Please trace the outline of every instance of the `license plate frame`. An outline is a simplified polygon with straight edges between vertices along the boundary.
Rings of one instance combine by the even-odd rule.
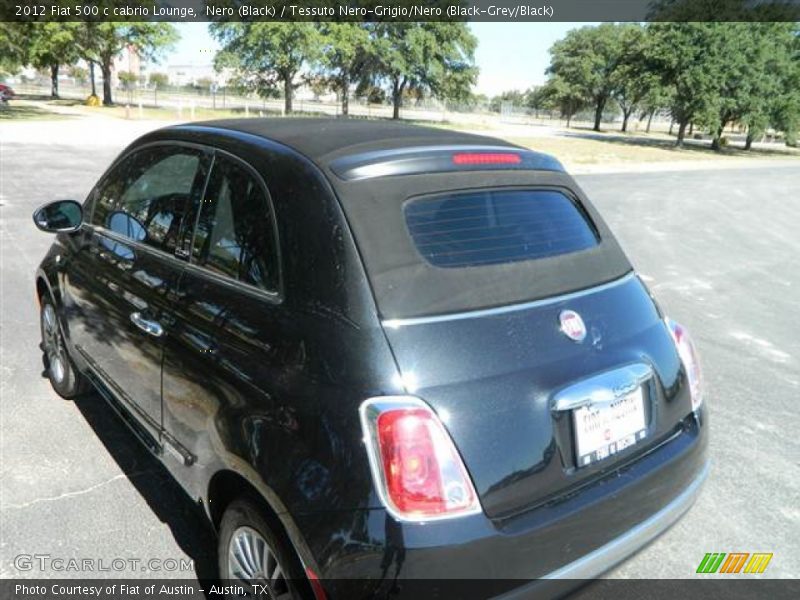
[[[578,468],[584,467],[601,462],[635,445],[647,437],[648,430],[647,385],[640,385],[628,393],[607,403],[589,404],[573,409],[572,416],[575,455]]]

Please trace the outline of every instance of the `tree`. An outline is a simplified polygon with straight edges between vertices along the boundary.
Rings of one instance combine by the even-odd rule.
[[[525,92],[524,101],[525,105],[537,113],[541,110],[549,108],[548,89],[546,85],[542,85],[538,86],[533,86]]]
[[[457,60],[450,63],[444,70],[441,76],[441,80],[437,84],[430,86],[432,91],[442,100],[458,103],[471,104],[474,102],[474,96],[472,92],[472,88],[475,84],[477,80],[478,68],[472,64],[471,58],[469,61],[465,60]]]
[[[172,24],[164,22],[104,22],[90,21],[81,24],[83,28],[79,38],[79,52],[85,60],[99,65],[103,76],[103,104],[107,106],[113,105],[111,82],[113,61],[126,47],[135,52],[144,60],[156,60],[161,52],[171,47],[179,38],[176,29]]]
[[[215,66],[218,70],[227,67],[236,69],[238,82],[265,97],[276,96],[279,88],[283,89],[285,112],[291,114],[294,90],[303,82],[297,79],[304,67],[315,65],[319,57],[320,33],[313,23],[303,22],[248,22],[244,23],[214,22],[209,28],[213,37],[222,44],[222,48],[215,58]]]
[[[74,79],[75,82],[81,85],[85,84],[88,79],[88,70],[83,67],[75,65],[70,66],[68,73],[70,77]]]
[[[781,85],[781,90],[774,100],[770,108],[772,124],[778,129],[784,131],[785,141],[788,146],[797,146],[798,140],[797,136],[800,129],[800,33],[795,28],[794,39],[787,52],[789,63],[782,72]]]
[[[677,144],[682,145],[687,124],[696,123],[713,131],[712,148],[719,150],[722,145],[722,134],[727,124],[737,122],[748,126],[747,149],[751,146],[754,136],[764,131],[770,122],[776,120],[776,107],[797,60],[797,25],[788,23],[658,23],[650,26],[653,36],[652,61],[664,84],[670,88],[669,108],[679,127]],[[796,86],[789,83],[789,98]]]
[[[34,22],[30,30],[28,58],[33,67],[49,70],[51,83],[51,97],[59,98],[59,72],[61,64],[70,64],[78,58],[78,51],[76,43],[76,35],[80,25],[76,23],[48,22]]]
[[[371,85],[359,86],[356,91],[357,96],[365,99],[368,104],[384,104],[386,101],[386,92],[382,87]]]
[[[322,95],[329,91],[330,87],[330,83],[327,78],[321,75],[308,78],[307,83],[313,94],[316,101],[319,101]],[[360,82],[357,93],[362,94],[362,89],[366,89],[367,85],[362,86]]]
[[[654,38],[650,50],[650,59],[654,72],[659,73],[661,84],[670,89],[669,109],[673,118],[679,125],[676,145],[681,146],[684,141],[687,126],[691,122],[707,123],[717,108],[715,104],[719,99],[720,89],[718,77],[727,67],[727,50],[724,43],[722,29],[726,24],[712,23],[654,23],[648,28]]]
[[[798,86],[800,78],[792,80],[793,73],[797,71],[800,49],[797,24],[787,23],[757,23],[750,26],[746,32],[746,62],[748,66],[744,76],[749,93],[739,96],[737,121],[748,127],[744,150],[750,150],[755,139],[763,134],[772,123],[777,125],[776,108],[793,92],[799,96]]]
[[[211,89],[215,82],[213,78],[207,77],[201,77],[196,81],[196,85],[199,89],[207,91],[211,90]]]
[[[166,88],[169,84],[169,78],[167,74],[158,72],[154,72],[149,74],[148,83],[153,87],[154,91],[154,102],[157,106],[157,95],[158,91]]]
[[[430,22],[426,23],[400,22],[383,22],[375,25],[373,30],[375,59],[366,76],[388,83],[393,106],[393,118],[398,119],[404,96],[411,88],[419,92],[428,92],[442,99],[464,99],[477,79],[477,69],[474,64],[474,52],[478,42],[465,23]]]
[[[642,112],[641,118],[647,117],[646,133],[650,133],[652,120],[656,113],[669,107],[671,103],[671,99],[672,89],[668,86],[663,85],[659,74],[649,69],[647,73],[651,76],[647,92],[641,100],[640,105]]]
[[[388,83],[393,106],[393,119],[398,119],[403,96],[407,87],[414,82],[414,75],[412,63],[417,59],[422,60],[423,40],[425,36],[422,23],[389,22],[377,24],[374,33],[374,49],[376,56],[376,60],[366,77],[378,80],[385,79]]]
[[[525,92],[517,90],[507,90],[498,95],[495,96],[490,100],[489,109],[493,112],[501,113],[503,104],[510,104],[521,107],[527,105]]]
[[[756,108],[765,94],[771,75],[761,70],[765,67],[765,51],[768,43],[768,39],[762,39],[762,24],[727,23],[716,25],[714,33],[716,44],[715,51],[710,58],[714,58],[718,53],[724,60],[723,68],[715,74],[716,91],[714,96],[709,102],[709,109],[699,117],[700,122],[712,131],[712,149],[720,151],[722,144],[722,134],[727,124],[742,120],[749,108]]]
[[[126,91],[130,91],[134,87],[137,82],[138,78],[134,72],[124,71],[120,71],[118,74],[118,78],[123,87]]]
[[[556,42],[550,49],[551,63],[547,70],[550,75],[558,76],[559,81],[570,88],[570,94],[581,95],[595,106],[594,130],[599,131],[604,109],[614,91],[617,80],[617,71],[620,67],[622,54],[622,32],[625,26],[607,23],[597,26],[588,26],[569,31],[563,39]]]
[[[155,90],[164,89],[169,85],[169,77],[166,73],[158,72],[154,72],[149,74],[148,82]]]
[[[641,106],[647,97],[653,93],[655,89],[661,87],[657,74],[652,72],[647,61],[647,53],[648,39],[645,28],[637,24],[626,24],[620,26],[618,31],[620,56],[618,65],[611,76],[612,90],[612,95],[621,109],[623,118],[621,128],[621,132],[626,132],[630,116]]]
[[[342,114],[346,116],[349,114],[349,101],[351,85],[364,78],[367,70],[373,62],[373,41],[370,30],[371,24],[348,22],[326,22],[321,25],[321,37],[323,45],[321,65],[325,72],[325,77],[339,93],[341,102]]]
[[[566,119],[566,125],[569,129],[572,117],[588,105],[588,102],[583,89],[564,79],[560,75],[555,75],[550,77],[544,86],[538,92],[540,100],[539,100],[543,107],[558,110],[562,118]]]
[[[29,62],[30,38],[30,30],[33,24],[27,23],[20,23],[4,22],[0,21],[0,72],[5,72],[10,74],[14,74],[23,66]]]
[[[647,21],[698,22],[796,22],[800,20],[800,7],[788,2],[753,2],[749,0],[656,0],[649,3]]]

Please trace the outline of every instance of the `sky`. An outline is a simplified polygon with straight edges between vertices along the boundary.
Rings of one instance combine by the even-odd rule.
[[[511,89],[525,90],[533,85],[543,84],[545,77],[544,72],[549,63],[548,50],[553,43],[564,36],[568,30],[588,24],[586,23],[506,23],[469,23],[470,27],[478,39],[476,60],[480,73],[475,92],[492,96]],[[218,46],[208,33],[208,23],[177,23],[177,27],[181,35],[181,40],[177,45],[174,52],[164,59],[163,64],[203,65],[211,63]]]

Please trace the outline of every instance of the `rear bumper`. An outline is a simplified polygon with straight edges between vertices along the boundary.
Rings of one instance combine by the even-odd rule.
[[[662,509],[641,523],[605,545],[577,560],[545,576],[546,579],[585,579],[594,578],[608,570],[657,537],[676,522],[694,503],[698,496],[702,485],[708,474],[710,463],[706,463],[697,477],[682,493]]]
[[[305,533],[330,598],[366,598],[392,591],[391,598],[460,597],[479,598],[494,597],[509,598],[546,597],[557,595],[603,573],[657,537],[679,519],[694,502],[708,473],[706,410],[686,419],[677,433],[634,462],[557,501],[501,521],[481,515],[428,523],[400,523],[381,509],[339,515],[327,514],[295,518],[301,531]]]
[[[521,600],[532,596],[549,595],[563,592],[582,580],[593,579],[607,571],[655,539],[681,518],[694,503],[708,474],[710,467],[708,461],[693,482],[677,497],[662,509],[638,525],[599,548],[580,558],[544,576],[540,579],[497,597],[502,600]],[[556,580],[567,580],[566,586]]]

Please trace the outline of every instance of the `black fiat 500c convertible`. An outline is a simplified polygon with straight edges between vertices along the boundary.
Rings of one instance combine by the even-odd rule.
[[[66,200],[48,203],[33,214],[37,227],[58,234],[35,276],[47,373],[56,391],[69,399],[93,387],[204,509],[218,535],[220,576],[277,596],[343,599],[371,598],[388,586],[397,599],[448,580],[479,579],[486,595],[526,596],[553,579],[582,580],[598,576],[664,531],[690,507],[707,472],[707,418],[698,359],[686,329],[663,314],[594,207],[556,159],[496,139],[395,123],[315,119],[250,119],[175,126],[149,133],[125,149],[82,203]]]

